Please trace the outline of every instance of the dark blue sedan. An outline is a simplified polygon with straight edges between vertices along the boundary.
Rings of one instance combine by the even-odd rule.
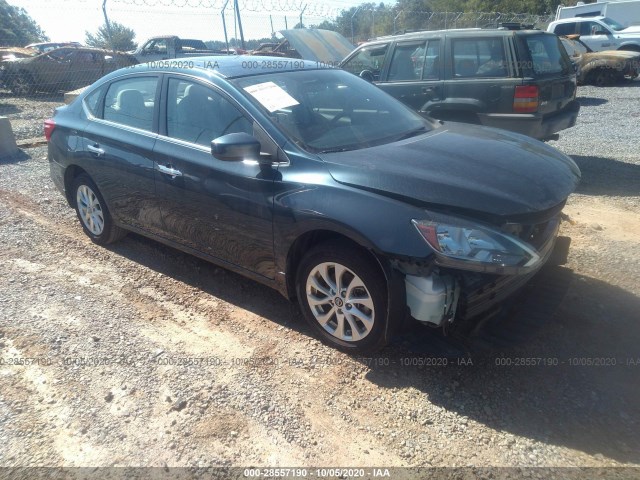
[[[465,332],[528,281],[548,260],[557,235],[560,213],[581,174],[572,160],[545,144],[514,133],[453,123],[444,124],[423,118],[371,84],[349,73],[300,60],[237,56],[190,59],[137,66],[116,71],[93,84],[69,106],[61,107],[45,124],[52,178],[76,212],[86,234],[99,245],[115,242],[131,230],[267,284],[289,298],[297,298],[307,321],[323,340],[347,351],[369,351],[385,345],[407,315],[428,326]]]

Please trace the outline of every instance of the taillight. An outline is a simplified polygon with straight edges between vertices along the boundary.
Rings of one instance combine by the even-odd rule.
[[[539,90],[537,86],[516,86],[515,91],[513,105],[513,111],[519,113],[533,113],[537,111],[539,106]]]
[[[44,132],[47,142],[49,142],[51,138],[51,136],[54,130],[56,125],[54,120],[50,118],[50,119],[45,120],[44,125]]]

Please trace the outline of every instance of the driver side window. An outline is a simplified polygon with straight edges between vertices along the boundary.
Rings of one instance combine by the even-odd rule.
[[[232,133],[253,133],[253,124],[228,100],[212,89],[198,83],[173,78],[169,80],[167,110],[167,136],[204,146],[209,146],[212,140],[221,136]]]
[[[374,81],[379,81],[388,47],[388,43],[381,45],[376,45],[362,48],[355,56],[345,63],[342,68],[356,75],[360,75],[362,71],[367,71],[371,72]]]

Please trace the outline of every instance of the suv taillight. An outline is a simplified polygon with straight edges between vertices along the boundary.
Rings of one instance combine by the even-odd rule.
[[[537,111],[539,106],[539,90],[537,86],[516,86],[515,91],[513,105],[513,111],[517,113],[533,113]]]
[[[49,142],[51,138],[51,136],[55,128],[55,121],[52,119],[46,119],[44,123],[44,132],[47,142]]]

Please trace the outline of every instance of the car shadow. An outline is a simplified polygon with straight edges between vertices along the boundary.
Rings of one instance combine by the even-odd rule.
[[[608,103],[608,100],[600,98],[594,97],[578,97],[578,100],[581,106],[581,107],[585,107],[598,106]]]
[[[0,156],[0,164],[6,164],[17,163],[29,160],[32,158],[29,154],[24,151],[20,149],[16,154],[9,156]]]
[[[438,353],[408,354],[401,347],[392,345],[380,356],[369,360],[368,380],[386,389],[414,388],[422,392],[430,403],[494,429],[540,442],[577,450],[593,455],[599,454],[620,462],[638,462],[640,458],[640,429],[638,425],[640,410],[637,400],[640,393],[640,325],[637,321],[640,299],[629,292],[601,281],[575,274],[571,271],[571,287],[560,308],[535,332],[530,342],[498,350],[472,353],[466,358],[441,357]],[[567,274],[566,269],[559,269],[560,274]]]
[[[0,116],[4,116],[8,115],[15,114],[22,112],[22,108],[19,108],[18,106],[8,103],[4,103],[2,100],[2,96],[0,96]]]
[[[582,178],[576,192],[587,195],[640,196],[640,165],[624,162],[609,158],[575,155],[571,156],[579,167],[582,173]]]
[[[463,345],[445,338],[441,333],[414,323],[381,352],[369,358],[352,358],[369,366],[366,379],[385,389],[417,389],[424,394],[424,409],[433,404],[491,428],[544,443],[574,449],[594,455],[599,454],[621,462],[638,462],[640,449],[639,406],[637,399],[640,393],[640,325],[637,321],[640,299],[623,289],[592,278],[581,276],[566,268],[554,267],[547,275],[558,275],[568,281],[568,290],[556,312],[539,321],[526,341],[496,350],[486,347],[464,351]],[[288,301],[274,290],[196,258],[132,233],[121,242],[107,247],[114,252],[211,295],[307,336],[312,336],[295,304]],[[502,321],[519,322],[518,315]]]

